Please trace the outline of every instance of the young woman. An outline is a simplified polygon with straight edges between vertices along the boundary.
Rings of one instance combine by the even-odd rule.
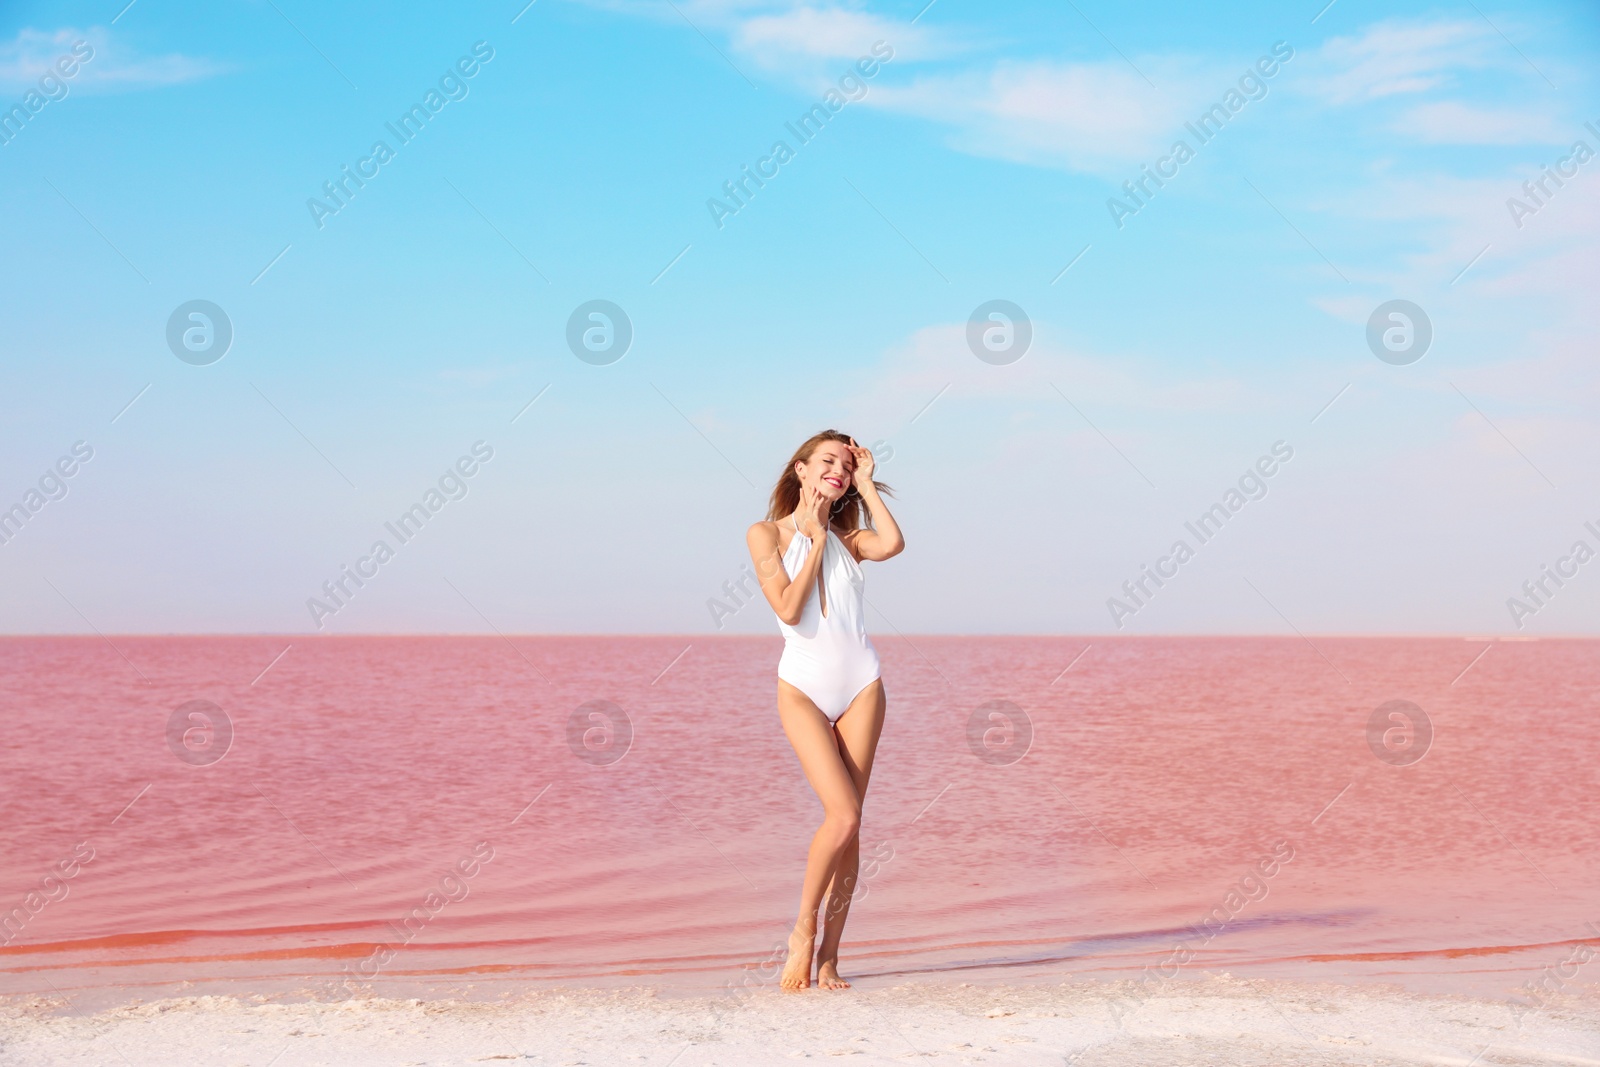
[[[849,988],[837,972],[838,945],[859,871],[858,829],[864,797],[886,708],[877,652],[865,632],[862,561],[889,559],[905,547],[900,530],[881,498],[871,453],[846,435],[827,429],[801,444],[772,493],[767,519],[749,527],[747,541],[763,592],[776,613],[786,646],[778,665],[777,704],[782,725],[808,781],[823,804],[824,817],[810,844],[797,921],[788,940],[788,957],[779,982],[786,991],[809,988],[819,907],[826,892],[828,903],[823,939],[815,952],[818,985],[826,989]],[[861,529],[863,501],[869,516]]]

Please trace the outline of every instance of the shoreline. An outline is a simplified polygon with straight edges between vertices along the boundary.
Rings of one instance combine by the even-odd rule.
[[[0,983],[0,1005],[32,1002],[61,1004],[63,1015],[88,1015],[159,1002],[225,999],[253,1002],[338,1004],[347,1001],[499,1003],[511,998],[560,994],[582,997],[640,993],[664,1003],[738,998],[778,990],[776,964],[758,965],[742,960],[665,970],[637,965],[540,974],[531,967],[467,965],[388,970],[376,977],[355,980],[347,973],[288,969],[263,973],[259,959],[223,961],[223,968],[207,974],[193,962],[176,973],[147,960],[134,964],[81,963],[38,969],[12,968]],[[1125,953],[1075,952],[1016,958],[959,959],[919,966],[900,966],[870,951],[842,958],[844,976],[857,990],[879,992],[892,988],[1036,988],[1071,984],[1100,989],[1133,988],[1142,997],[1221,976],[1230,980],[1397,993],[1420,997],[1455,997],[1475,1002],[1515,1004],[1543,994],[1583,988],[1580,952],[1592,944],[1579,938],[1571,959],[1544,944],[1319,957],[1264,958],[1253,954],[1199,952],[1187,963],[1177,962],[1163,949]],[[1555,967],[1561,962],[1580,965],[1572,976]]]
[[[173,996],[79,1015],[62,1014],[62,998],[15,994],[0,998],[0,1062],[42,1067],[126,1062],[130,1067],[165,1066],[179,1047],[192,1062],[371,1065],[404,1063],[438,1065],[502,1061],[593,1063],[674,1059],[681,1064],[778,1064],[816,1055],[860,1055],[858,1062],[1101,1064],[1209,1059],[1239,1065],[1410,1064],[1600,1064],[1600,988],[1579,982],[1519,1016],[1515,1003],[1457,995],[1417,994],[1398,987],[1212,975],[1179,980],[1141,999],[1131,980],[996,985],[903,982],[883,987],[787,994],[767,987],[739,995],[665,997],[652,987],[545,989],[480,1001],[364,996],[336,1002],[256,996]]]

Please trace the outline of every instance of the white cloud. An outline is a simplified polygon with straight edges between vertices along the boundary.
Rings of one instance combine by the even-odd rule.
[[[1593,293],[1600,289],[1600,264],[1591,251],[1600,237],[1600,161],[1592,161],[1546,199],[1545,204],[1518,229],[1505,206],[1508,197],[1521,196],[1522,172],[1468,178],[1442,174],[1375,174],[1374,180],[1328,201],[1325,207],[1359,232],[1391,233],[1398,255],[1363,272],[1346,269],[1363,293],[1315,296],[1310,302],[1334,319],[1359,327],[1380,301],[1397,296],[1418,301],[1434,320],[1434,350],[1425,357],[1438,376],[1427,388],[1453,396],[1452,381],[1480,404],[1493,397],[1500,406],[1491,416],[1521,446],[1571,468],[1570,457],[1593,451],[1596,430],[1592,412],[1600,401],[1600,377],[1593,355]],[[1475,415],[1461,423],[1481,437],[1481,420]],[[1486,449],[1506,451],[1503,440],[1484,437]]]
[[[1344,322],[1354,324],[1364,324],[1373,311],[1374,299],[1367,295],[1341,295],[1312,297],[1310,303],[1331,317]]]
[[[1409,248],[1403,269],[1382,276],[1392,285],[1400,275],[1419,286],[1446,285],[1488,245],[1489,251],[1453,288],[1474,290],[1490,286],[1506,294],[1533,292],[1583,308],[1591,304],[1590,294],[1600,286],[1600,265],[1589,252],[1600,237],[1600,160],[1593,160],[1544,198],[1546,203],[1516,226],[1507,207],[1508,198],[1525,198],[1522,181],[1538,175],[1531,166],[1489,177],[1463,177],[1444,174],[1383,174],[1365,186],[1352,188],[1327,202],[1326,208],[1367,232],[1393,234],[1397,247]]]
[[[705,33],[720,33],[738,53],[776,67],[790,65],[794,60],[853,59],[869,51],[874,42],[881,39],[890,42],[897,51],[926,57],[958,50],[941,31],[835,4],[788,0],[674,0],[670,5],[659,0],[580,0],[584,5],[666,23],[686,24]]]
[[[1005,42],[985,42],[969,29],[958,38],[946,30],[884,17],[854,7],[779,0],[679,0],[683,16],[708,32],[726,33],[733,54],[812,92],[828,87],[853,59],[866,54],[879,39],[893,47],[894,57],[870,83],[865,105],[927,119],[950,128],[950,146],[969,154],[1120,179],[1139,164],[1156,160],[1183,134],[1183,124],[1231,90],[1245,68],[1229,69],[1188,56],[1137,56],[1133,63],[1120,57],[1097,61],[983,59],[950,71],[911,73],[912,65],[976,52]],[[659,18],[673,9],[633,0],[584,0],[591,5]]]
[[[928,58],[949,50],[932,32],[907,23],[862,12],[832,7],[801,6],[784,12],[759,15],[745,19],[736,26],[732,35],[733,45],[741,52],[776,64],[789,57],[832,59],[853,59],[869,53],[875,41],[885,41],[901,56]]]
[[[1402,113],[1390,127],[1396,132],[1409,135],[1429,143],[1469,145],[1524,144],[1560,144],[1569,141],[1568,133],[1548,114],[1531,110],[1508,108],[1479,108],[1453,101],[1417,105]]]
[[[1157,92],[1121,60],[1095,63],[1019,62],[1002,61],[987,72],[924,76],[903,85],[875,85],[867,104],[952,125],[954,146],[973,154],[1109,176],[1161,154],[1181,131],[1184,111],[1172,101],[1178,96],[1201,100],[1201,93]],[[1160,69],[1161,85],[1199,81],[1176,64],[1141,60],[1141,69]]]
[[[1509,62],[1493,46],[1505,47],[1485,24],[1468,20],[1421,22],[1391,20],[1371,26],[1360,35],[1332,38],[1312,58],[1308,84],[1314,93],[1335,104],[1423,92],[1451,84],[1457,71],[1502,66]]]
[[[685,19],[700,25],[723,25],[745,12],[782,9],[792,5],[776,3],[771,0],[676,0],[670,5],[657,0],[572,0],[585,6],[663,22],[674,22],[681,25]]]
[[[1193,73],[1182,63],[1141,58],[1141,69],[1154,70],[1169,94],[1158,93],[1127,62],[985,61],[984,66],[943,73],[908,74],[911,65],[954,56],[978,46],[971,34],[958,41],[944,32],[858,10],[804,3],[758,13],[732,11],[727,28],[734,53],[812,90],[834,80],[844,64],[870,52],[875,42],[887,42],[894,56],[869,85],[868,105],[925,118],[953,127],[952,142],[962,151],[1011,161],[1106,173],[1164,149],[1183,120],[1169,95],[1189,82]]]
[[[84,42],[94,53],[67,82],[73,88],[140,88],[170,85],[202,79],[222,72],[228,68],[209,59],[185,56],[177,53],[150,56],[138,55],[131,47],[99,26],[86,29],[64,28],[49,32],[23,28],[11,41],[0,42],[0,87],[16,92],[36,85],[62,56],[72,55],[75,42]]]

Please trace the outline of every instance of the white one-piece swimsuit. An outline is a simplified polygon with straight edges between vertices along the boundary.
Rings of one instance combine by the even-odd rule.
[[[826,615],[822,612],[816,587],[812,588],[797,622],[793,627],[778,620],[786,645],[778,665],[777,676],[806,695],[834,723],[863,689],[880,677],[880,660],[864,626],[864,574],[841,538],[830,528],[824,541],[821,573],[826,600]],[[812,548],[811,539],[797,531],[782,559],[790,580],[799,572]]]

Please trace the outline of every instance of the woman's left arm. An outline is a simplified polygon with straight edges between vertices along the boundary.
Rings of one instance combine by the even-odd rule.
[[[870,451],[853,443],[851,448],[855,458],[854,484],[872,519],[874,528],[855,530],[852,547],[861,560],[883,561],[896,555],[904,549],[904,540],[899,527],[882,498],[873,480],[875,462]]]

